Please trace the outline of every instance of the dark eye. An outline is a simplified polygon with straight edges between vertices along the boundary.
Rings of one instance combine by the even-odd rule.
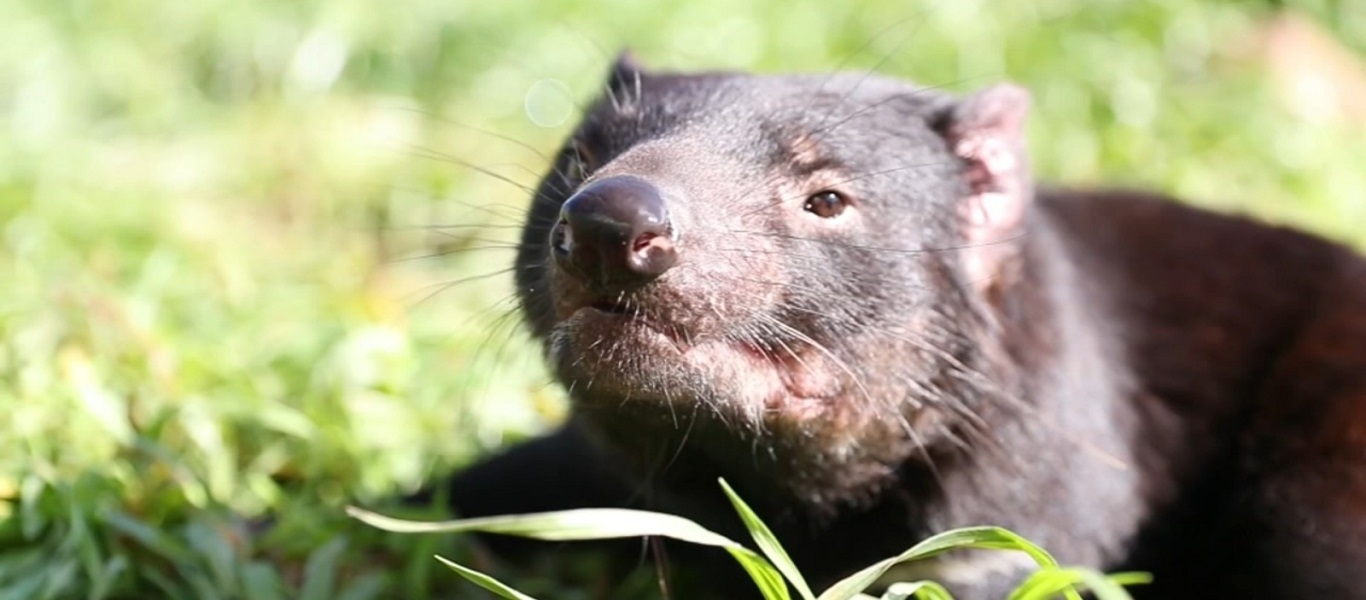
[[[839,193],[832,191],[822,191],[808,197],[803,208],[807,211],[823,218],[834,218],[843,212],[848,204],[847,200]]]

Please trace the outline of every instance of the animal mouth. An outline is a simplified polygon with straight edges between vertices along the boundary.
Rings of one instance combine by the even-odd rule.
[[[580,346],[584,340],[593,346],[611,345],[620,346],[622,351],[651,351],[653,338],[667,339],[681,353],[687,350],[681,346],[681,337],[676,328],[667,327],[638,307],[626,301],[596,300],[572,311],[568,319],[562,322],[562,327],[568,325],[575,333],[575,346]],[[584,348],[575,348],[581,352]]]
[[[803,420],[819,415],[843,390],[820,352],[806,344],[790,341],[752,340],[721,333],[694,336],[626,302],[594,301],[575,310],[559,326],[564,341],[557,358],[563,377],[586,384],[584,394],[606,392],[638,402],[651,401],[674,403],[705,400],[706,405],[747,414],[776,413]]]
[[[629,318],[632,316],[626,303],[613,301],[597,301],[592,303],[580,310],[595,310],[604,313],[616,315],[621,315]]]

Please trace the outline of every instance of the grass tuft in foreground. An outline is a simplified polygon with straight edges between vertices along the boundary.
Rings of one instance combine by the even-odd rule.
[[[1005,528],[985,526],[954,529],[925,539],[899,555],[875,563],[832,585],[816,596],[770,530],[723,479],[720,483],[763,555],[684,518],[655,512],[626,509],[586,509],[436,522],[421,522],[395,519],[353,507],[347,512],[362,522],[395,533],[453,533],[484,532],[556,541],[578,541],[633,537],[660,536],[725,549],[747,571],[765,600],[791,600],[790,585],[802,600],[875,600],[864,592],[879,583],[890,569],[900,564],[930,558],[949,551],[967,548],[1024,552],[1039,568],[1016,588],[1005,600],[1044,600],[1061,595],[1069,600],[1080,600],[1079,591],[1090,591],[1099,600],[1129,600],[1123,586],[1147,583],[1150,577],[1139,572],[1105,575],[1090,569],[1062,566],[1042,548]],[[949,591],[934,581],[892,582],[877,600],[953,600]],[[535,599],[490,576],[437,555],[439,561],[468,580],[509,600]]]

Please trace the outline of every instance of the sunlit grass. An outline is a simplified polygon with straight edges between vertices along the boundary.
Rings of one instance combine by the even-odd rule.
[[[1108,576],[1086,568],[1063,567],[1044,549],[1006,529],[988,526],[968,527],[943,532],[921,541],[902,553],[870,565],[829,586],[818,595],[814,593],[771,531],[726,482],[719,482],[763,555],[681,517],[645,511],[618,509],[584,509],[524,515],[512,515],[440,522],[418,522],[396,519],[353,508],[348,511],[358,519],[377,528],[400,533],[450,534],[479,532],[556,541],[576,541],[655,536],[724,549],[744,568],[765,600],[790,600],[794,589],[801,600],[871,600],[864,592],[877,585],[887,588],[877,600],[953,600],[950,592],[936,581],[882,582],[883,577],[892,567],[963,549],[1022,552],[1035,563],[1035,570],[1008,595],[1008,600],[1045,600],[1061,596],[1070,600],[1080,600],[1079,592],[1091,591],[1098,600],[1128,600],[1130,596],[1122,586],[1148,583],[1151,577],[1142,573],[1124,573]],[[465,579],[510,600],[533,600],[531,596],[485,574],[440,556],[436,558]]]
[[[664,67],[818,71],[871,68],[963,91],[1005,77],[1026,84],[1037,96],[1031,130],[1036,167],[1047,179],[1141,185],[1177,193],[1203,204],[1252,212],[1363,244],[1366,137],[1353,127],[1293,111],[1278,101],[1245,45],[1264,7],[1260,3],[999,2],[732,3],[715,0],[664,5],[414,0],[383,3],[304,1],[94,2],[24,0],[0,3],[0,287],[0,557],[0,598],[109,597],[423,597],[438,587],[465,590],[430,555],[465,559],[460,539],[393,537],[356,524],[341,512],[349,502],[371,505],[561,419],[565,405],[515,321],[505,269],[530,185],[570,123],[555,121],[592,93],[613,50],[630,44],[648,63]],[[1351,1],[1305,3],[1346,41],[1366,40],[1362,3]],[[247,523],[268,514],[276,526],[257,531]]]

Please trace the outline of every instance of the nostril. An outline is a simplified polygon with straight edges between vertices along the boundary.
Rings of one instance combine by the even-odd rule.
[[[653,245],[662,245],[668,241],[659,241],[661,237],[657,234],[648,232],[638,236],[632,246],[632,250],[636,252],[640,252],[645,250]]]
[[[637,237],[633,244],[632,267],[640,273],[650,276],[658,276],[673,266],[677,259],[672,239],[668,236],[647,232]]]
[[[571,250],[572,240],[570,235],[570,231],[565,220],[561,219],[552,227],[550,237],[550,245],[554,254],[558,257],[567,256]]]

